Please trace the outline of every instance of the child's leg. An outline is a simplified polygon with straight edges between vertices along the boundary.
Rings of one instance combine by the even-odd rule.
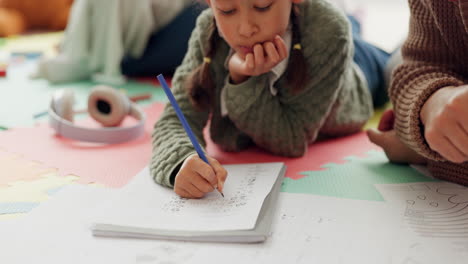
[[[167,73],[172,74],[180,64],[187,50],[187,44],[194,26],[195,28],[196,19],[204,8],[198,4],[193,4],[181,12],[176,18],[160,31],[153,33],[149,40],[146,48],[141,58],[126,57],[122,60],[121,69],[123,74],[129,76],[154,76],[160,73]]]
[[[374,107],[378,107],[384,105],[388,100],[387,89],[385,81],[385,67],[390,56],[390,54],[365,41],[361,38],[360,25],[358,21],[353,16],[348,16],[349,19],[352,26],[353,40],[355,47],[354,61],[361,69],[366,77],[371,94],[373,99]]]

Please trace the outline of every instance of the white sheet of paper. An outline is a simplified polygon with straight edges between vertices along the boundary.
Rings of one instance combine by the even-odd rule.
[[[392,206],[393,201],[405,201],[399,194],[392,200],[390,195],[382,194],[389,202],[376,202],[353,200],[303,194],[280,193],[278,204],[273,223],[271,237],[261,244],[228,244],[128,239],[97,238],[92,236],[89,227],[90,219],[101,213],[96,204],[110,200],[119,195],[118,190],[109,190],[85,186],[68,186],[24,217],[0,222],[0,259],[7,264],[38,263],[58,264],[65,263],[110,263],[117,264],[140,263],[182,263],[186,264],[199,263],[229,264],[248,263],[274,263],[369,264],[381,263],[388,264],[438,264],[442,263],[465,264],[468,257],[468,244],[466,239],[451,240],[417,236],[409,229],[402,228],[405,207]],[[451,190],[457,190],[458,186],[447,186]],[[417,191],[425,187],[417,185]],[[461,199],[453,201],[461,202],[465,200]]]
[[[397,184],[389,184],[377,185],[378,189],[386,200],[395,203],[399,203],[406,207],[404,218],[409,227],[413,230],[420,236],[425,237],[463,239],[468,239],[468,188],[456,184],[445,182],[421,182],[419,183]]]
[[[415,182],[417,183],[395,184],[380,184],[376,186],[379,191],[387,202],[392,204],[404,206],[401,217],[403,220],[401,228],[406,230],[398,243],[402,249],[398,250],[405,253],[400,263],[465,263],[468,258],[468,188],[455,184],[447,182]]]
[[[147,168],[140,172],[133,180],[129,186],[125,187],[117,198],[101,205],[102,214],[92,222],[96,223],[145,228],[152,228],[170,230],[203,231],[230,230],[248,230],[254,228],[262,205],[277,179],[283,165],[282,163],[264,163],[260,164],[226,165],[228,176],[224,186],[224,198],[216,191],[210,193],[201,199],[182,199],[171,189],[156,184],[151,177]]]
[[[90,220],[100,213],[95,204],[114,198],[119,191],[80,186],[70,186],[63,189],[50,200],[43,203],[25,217],[8,223],[0,222],[1,245],[0,256],[2,262],[11,264],[28,263],[68,264],[83,263],[111,263],[115,264],[144,263],[182,263],[186,264],[199,263],[215,264],[262,263],[291,263],[352,264],[399,263],[389,261],[395,253],[391,247],[398,235],[398,218],[399,210],[395,211],[384,203],[343,199],[303,194],[280,193],[278,204],[273,223],[271,236],[265,243],[255,244],[228,244],[129,239],[97,238],[92,236],[89,227]]]

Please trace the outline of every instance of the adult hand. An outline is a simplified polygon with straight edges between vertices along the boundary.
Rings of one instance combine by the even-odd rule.
[[[394,129],[394,119],[395,119],[393,110],[388,110],[383,114],[379,123],[378,130],[374,129],[367,130],[367,134],[371,142],[383,148],[384,151],[387,157],[391,162],[397,163],[426,164],[426,159],[421,156],[407,146],[398,138]]]
[[[453,86],[441,88],[430,97],[423,106],[420,113],[421,120],[425,127],[424,136],[431,149],[435,151],[448,160],[455,163],[460,163],[468,161],[468,84],[463,86],[453,87]]]

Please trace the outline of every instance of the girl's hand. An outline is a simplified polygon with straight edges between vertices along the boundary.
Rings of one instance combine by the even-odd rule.
[[[190,156],[185,160],[176,176],[174,186],[174,191],[180,196],[184,198],[202,198],[207,193],[212,192],[216,187],[221,193],[227,176],[227,172],[220,164],[217,160],[207,157],[211,165],[206,163],[195,154]]]
[[[422,164],[426,163],[426,159],[421,156],[407,146],[399,140],[393,127],[395,118],[393,110],[388,110],[383,114],[379,123],[378,130],[372,129],[367,131],[367,134],[371,142],[383,148],[385,153],[387,157],[391,162],[398,163]]]
[[[468,85],[456,87],[448,87],[442,88],[433,94],[426,102],[422,108],[420,114],[421,120],[425,127],[425,138],[431,148],[448,160],[455,163],[460,163],[468,161]]]
[[[253,53],[248,53],[244,58],[237,52],[229,59],[229,68],[231,80],[234,84],[237,84],[245,81],[251,76],[257,76],[270,71],[275,66],[286,58],[288,53],[285,42],[278,34],[273,41],[266,42],[262,44],[256,44],[253,48]]]

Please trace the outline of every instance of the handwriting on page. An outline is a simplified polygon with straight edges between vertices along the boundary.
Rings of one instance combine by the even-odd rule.
[[[265,170],[259,166],[252,166],[248,168],[246,173],[242,179],[235,179],[240,181],[230,189],[225,188],[224,192],[225,196],[224,198],[217,193],[211,193],[201,199],[186,199],[174,195],[168,202],[163,205],[163,211],[176,214],[182,212],[186,206],[208,213],[217,214],[221,213],[226,214],[232,213],[238,209],[240,209],[248,204],[253,193],[254,187],[257,181],[257,176],[262,174],[261,173]]]

